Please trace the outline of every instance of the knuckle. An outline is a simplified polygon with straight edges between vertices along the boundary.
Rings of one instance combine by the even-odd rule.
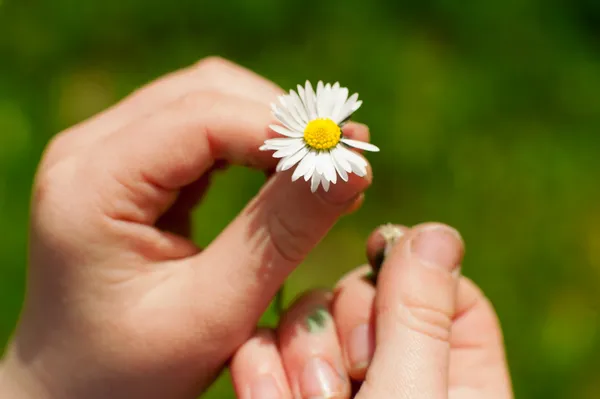
[[[223,95],[216,91],[201,90],[203,91],[196,91],[185,94],[176,104],[175,107],[180,112],[192,115],[201,112],[202,115],[210,115],[213,110],[223,101]]]
[[[394,323],[400,324],[406,328],[419,334],[424,335],[443,342],[449,342],[452,323],[453,311],[442,307],[434,306],[418,299],[410,298],[405,298],[395,306],[380,306],[377,311],[378,315],[378,319],[392,319]]]
[[[35,232],[36,243],[44,248],[51,248],[50,253],[71,256],[68,254],[82,254],[81,245],[88,237],[91,231],[92,219],[89,213],[89,207],[86,203],[86,197],[81,195],[79,184],[81,180],[76,176],[78,166],[74,163],[72,157],[57,163],[39,172],[36,176],[32,194],[32,228]]]
[[[65,155],[69,146],[68,143],[71,140],[68,134],[64,132],[61,133],[57,134],[51,138],[44,151],[42,158],[42,164],[49,163],[50,160],[55,160],[59,159]]]
[[[217,56],[209,56],[202,59],[196,63],[195,68],[199,72],[204,73],[208,73],[218,71],[232,66],[232,63],[221,57]]]
[[[300,228],[292,225],[281,212],[275,210],[268,213],[268,220],[267,224],[269,231],[269,238],[273,248],[277,255],[287,261],[293,263],[297,263],[302,260],[311,244],[310,236]]]
[[[35,203],[45,202],[53,192],[59,191],[63,191],[65,182],[65,180],[70,180],[65,175],[68,171],[70,162],[63,161],[46,168],[42,168],[35,177],[35,181],[33,187],[33,198]]]

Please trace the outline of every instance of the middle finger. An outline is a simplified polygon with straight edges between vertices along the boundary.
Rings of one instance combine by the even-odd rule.
[[[336,398],[341,399],[348,398],[350,394],[350,384],[344,368],[343,358],[334,323],[329,310],[331,294],[324,291],[313,291],[300,298],[284,316],[278,329],[280,348],[284,365],[294,396],[299,399],[320,398]]]

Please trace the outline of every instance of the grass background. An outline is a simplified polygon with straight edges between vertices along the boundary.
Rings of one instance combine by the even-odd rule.
[[[409,224],[435,219],[454,225],[463,233],[468,248],[463,271],[480,285],[495,304],[502,322],[517,396],[521,398],[600,398],[600,344],[598,311],[600,299],[600,4],[597,0],[449,0],[296,1],[258,0],[206,1],[108,0],[92,2],[69,0],[0,0],[0,344],[7,340],[15,324],[23,296],[29,196],[32,178],[42,149],[53,134],[106,108],[140,85],[169,71],[188,65],[205,56],[217,54],[247,66],[288,89],[307,79],[337,81],[359,92],[365,104],[355,118],[370,125],[373,142],[384,150],[370,157],[376,178],[362,210],[340,222],[291,279],[289,296],[310,287],[332,285],[341,274],[364,262],[364,240],[375,226],[386,221]],[[208,243],[258,189],[263,177],[240,167],[221,176],[197,215],[213,222],[195,233],[199,243]],[[206,398],[232,396],[227,379],[222,379]]]

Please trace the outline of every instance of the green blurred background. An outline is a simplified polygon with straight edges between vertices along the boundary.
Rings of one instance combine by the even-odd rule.
[[[331,286],[341,274],[364,262],[364,241],[374,226],[387,221],[409,224],[435,219],[454,225],[463,233],[468,248],[463,271],[481,286],[495,305],[502,322],[517,396],[524,398],[600,398],[600,346],[598,305],[600,301],[600,4],[599,0],[462,0],[283,1],[269,0],[208,2],[204,1],[108,0],[93,2],[70,0],[0,0],[0,343],[5,343],[15,325],[23,296],[29,196],[32,178],[42,149],[53,134],[106,108],[145,82],[212,54],[229,58],[289,88],[308,79],[338,81],[359,93],[365,104],[355,117],[371,126],[372,140],[383,152],[369,156],[376,175],[363,209],[340,222],[290,280],[288,298],[311,286]],[[197,241],[205,245],[236,214],[262,183],[261,174],[239,168],[220,176],[197,216],[213,221],[196,232]],[[231,397],[226,377],[206,397]]]

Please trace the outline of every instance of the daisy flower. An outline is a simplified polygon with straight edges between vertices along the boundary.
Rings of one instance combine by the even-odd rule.
[[[367,162],[351,148],[377,152],[380,148],[368,143],[344,137],[341,128],[361,105],[363,101],[358,101],[358,94],[349,95],[348,89],[336,83],[332,85],[318,81],[316,93],[308,80],[304,87],[298,84],[297,91],[292,90],[287,94],[278,97],[279,104],[272,104],[273,114],[282,125],[269,125],[272,130],[285,137],[269,139],[259,149],[263,151],[275,151],[272,157],[281,159],[278,164],[276,170],[283,171],[296,167],[292,176],[292,182],[302,177],[306,181],[310,181],[311,191],[315,192],[321,184],[327,192],[330,186],[338,181],[338,176],[344,181],[348,181],[348,173],[354,173],[362,178],[367,172]]]

